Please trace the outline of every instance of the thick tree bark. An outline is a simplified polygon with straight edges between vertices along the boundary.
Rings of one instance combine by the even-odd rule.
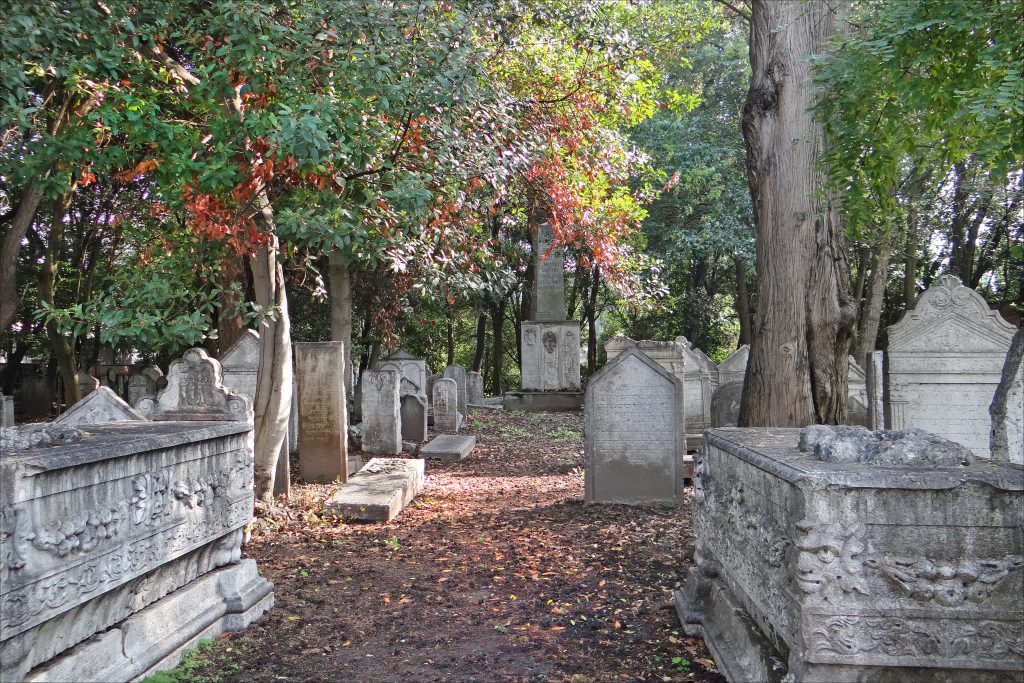
[[[1007,427],[1007,405],[1009,394],[1019,372],[1024,356],[1024,325],[1015,334],[1005,360],[1000,379],[989,410],[991,418],[990,447],[991,456],[994,461],[1010,462]]]
[[[869,354],[875,350],[883,305],[889,265],[892,252],[891,238],[887,235],[882,238],[882,242],[867,284],[867,295],[861,317],[861,321],[857,336],[856,361],[866,371],[868,367],[867,363]]]
[[[51,216],[49,233],[47,237],[45,254],[38,281],[40,299],[51,306],[55,306],[57,276],[64,236],[64,219],[70,205],[74,190],[74,187],[56,200]],[[62,334],[53,321],[48,321],[45,326],[52,356],[56,363],[59,376],[63,385],[64,401],[69,408],[82,398],[75,352],[74,338],[69,339]]]
[[[743,131],[747,154],[747,169],[756,220],[758,307],[739,420],[741,426],[802,426],[814,423],[842,423],[846,417],[848,352],[858,307],[851,297],[846,246],[836,206],[825,190],[826,174],[817,164],[825,144],[824,135],[809,109],[813,102],[809,57],[823,52],[828,38],[834,33],[834,14],[824,1],[776,2],[753,0],[750,37],[751,83],[743,114]]]
[[[599,266],[595,264],[591,270],[591,280],[588,299],[585,305],[585,312],[588,328],[587,356],[588,376],[592,375],[596,370],[597,362],[597,333],[596,329],[597,303],[601,280],[601,274]]]
[[[353,301],[352,294],[350,268],[341,251],[336,249],[328,253],[329,267],[329,278],[331,309],[331,341],[341,341],[344,345],[344,370],[343,374],[346,384],[346,395],[349,391],[352,378],[351,349]]]
[[[17,285],[17,259],[22,240],[33,220],[40,202],[44,194],[42,187],[33,179],[28,182],[11,222],[4,232],[2,245],[0,245],[0,333],[7,331],[15,317],[20,301]]]
[[[505,352],[504,348],[503,325],[507,301],[507,297],[502,297],[496,302],[492,302],[490,309],[490,314],[493,342],[493,348],[492,361],[493,365],[492,374],[492,390],[494,395],[500,396],[504,393],[503,379],[503,369]]]
[[[746,268],[741,259],[733,256],[736,287],[736,307],[739,320],[739,345],[750,344],[752,340],[752,329],[753,325],[747,281]]]
[[[480,372],[484,359],[487,343],[487,326],[488,321],[487,310],[487,306],[486,301],[482,303],[478,316],[476,335],[476,346],[473,361],[470,369],[476,372]]]

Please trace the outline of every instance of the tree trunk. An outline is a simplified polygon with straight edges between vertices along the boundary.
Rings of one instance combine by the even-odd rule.
[[[73,187],[72,190],[63,194],[55,203],[51,217],[49,233],[47,237],[44,259],[39,276],[39,296],[42,301],[53,307],[56,303],[55,293],[64,235],[64,218],[68,210],[74,191]],[[56,361],[58,373],[63,385],[65,404],[70,407],[82,399],[77,362],[75,356],[74,339],[69,339],[62,334],[53,321],[47,321],[45,327],[53,359]]]
[[[1015,334],[1005,360],[1000,379],[989,410],[991,417],[990,448],[992,460],[1006,462],[1010,461],[1007,428],[1007,405],[1009,394],[1019,372],[1024,354],[1024,325]]]
[[[499,396],[504,394],[503,378],[504,345],[503,326],[507,297],[501,297],[498,301],[491,304],[490,316],[491,320],[493,343],[493,369],[492,388],[494,395]]]
[[[335,249],[328,253],[329,267],[329,278],[331,309],[331,341],[343,341],[344,361],[343,375],[347,395],[350,389],[352,380],[351,363],[352,319],[353,305],[350,269],[341,250]]]
[[[273,211],[264,193],[256,219],[265,234],[271,235],[269,245],[258,247],[255,254],[250,257],[256,303],[266,310],[273,309],[277,317],[265,317],[260,324],[260,351],[254,407],[255,421],[255,494],[258,499],[272,503],[277,461],[287,434],[292,398],[292,380],[293,372],[289,317],[283,269],[277,260],[278,242],[274,229]]]
[[[476,347],[471,369],[472,371],[479,372],[483,362],[487,343],[487,326],[488,318],[486,310],[486,302],[483,302],[478,316],[476,335]]]
[[[446,306],[446,353],[447,365],[454,365],[455,355],[454,311],[451,303]]]
[[[745,267],[741,259],[733,256],[736,284],[736,307],[739,320],[739,345],[750,344],[752,340],[752,321],[746,271]]]
[[[889,264],[892,252],[891,237],[885,235],[867,285],[867,296],[861,318],[861,322],[857,337],[856,361],[863,370],[868,371],[868,355],[875,349],[884,299]]]
[[[17,259],[22,240],[33,220],[44,193],[42,187],[33,179],[28,182],[11,222],[5,231],[0,249],[0,333],[6,332],[14,320],[20,301],[17,286]]]
[[[754,208],[757,240],[757,288],[759,300],[739,419],[740,426],[797,427],[815,423],[843,423],[846,417],[848,353],[857,310],[850,291],[848,256],[835,202],[825,193],[826,175],[818,161],[825,144],[824,133],[809,110],[813,102],[809,57],[823,52],[827,40],[834,32],[834,14],[824,1],[776,2],[753,0],[750,30],[751,83],[743,113],[743,130],[747,156],[747,171]]]
[[[587,354],[588,376],[592,375],[596,371],[597,361],[597,333],[596,329],[597,303],[601,280],[601,275],[599,266],[595,264],[592,269],[592,279],[588,299],[585,307],[585,311],[588,328]]]

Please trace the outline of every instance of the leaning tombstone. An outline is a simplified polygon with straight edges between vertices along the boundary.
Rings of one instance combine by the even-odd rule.
[[[400,376],[396,370],[368,370],[363,373],[362,378],[362,451],[366,453],[381,455],[396,455],[402,452],[402,433],[400,409]]]
[[[348,460],[348,420],[344,376],[344,347],[342,342],[294,343],[296,366],[296,386],[298,390],[299,430],[299,474],[305,482],[330,483],[336,480],[347,481],[349,475]]]
[[[220,381],[219,366],[200,349],[193,349],[171,366],[167,388],[147,403],[150,413],[175,422],[162,424],[143,420],[90,423],[85,430],[56,423],[32,426],[40,437],[47,432],[58,440],[4,450],[0,470],[3,492],[0,523],[0,681],[134,681],[179,663],[182,649],[203,638],[216,638],[222,631],[243,629],[273,605],[272,585],[257,573],[255,560],[241,560],[242,532],[252,520],[254,498],[252,410],[247,400],[228,391]],[[107,388],[97,390],[64,415],[88,421],[110,418],[109,410],[85,411],[105,402],[108,408],[120,400]],[[177,421],[190,416],[206,421]]]
[[[95,377],[83,370],[78,370],[78,384],[81,396],[86,397],[100,386],[100,381]]]
[[[713,392],[711,399],[711,424],[712,428],[723,427],[737,427],[744,385],[743,380],[734,380],[721,385]]]
[[[407,394],[401,397],[401,426],[402,440],[418,444],[426,441],[428,425],[427,415],[428,411],[426,397],[414,394]]]
[[[458,407],[458,387],[455,379],[448,378],[439,378],[434,384],[433,402],[434,430],[443,434],[454,434],[458,432],[460,420],[460,415]]]
[[[683,500],[683,458],[686,452],[685,431],[682,416],[683,388],[680,380],[636,348],[629,348],[595,374],[588,383],[584,398],[585,420],[585,498],[587,503],[616,503],[634,505],[680,505]]]
[[[458,398],[458,412],[465,417],[468,415],[467,402],[467,373],[465,368],[460,365],[448,365],[444,372],[444,377],[453,379],[457,382]]]
[[[51,423],[72,427],[119,422],[144,421],[148,419],[124,401],[109,387],[99,387]]]
[[[159,388],[157,384],[158,380],[163,377],[163,373],[157,365],[148,365],[129,377],[127,389],[127,402],[131,405],[136,405],[142,398],[155,396]]]
[[[720,364],[718,365],[719,385],[723,385],[729,382],[738,381],[743,381],[744,379],[749,358],[749,345],[745,344],[738,348]]]
[[[484,401],[484,382],[482,374],[474,371],[467,372],[467,404],[475,406],[483,405]]]

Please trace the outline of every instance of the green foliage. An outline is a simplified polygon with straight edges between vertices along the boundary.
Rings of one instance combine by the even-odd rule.
[[[172,669],[155,673],[143,679],[143,683],[215,683],[219,679],[200,676],[199,672],[204,663],[204,659],[214,650],[215,641],[210,639],[200,641],[197,645],[186,653],[179,665]]]

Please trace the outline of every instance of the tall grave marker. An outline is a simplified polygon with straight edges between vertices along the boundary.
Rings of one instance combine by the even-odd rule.
[[[362,450],[367,453],[382,455],[396,455],[401,453],[402,443],[399,387],[402,380],[397,370],[366,370],[362,376],[361,406],[362,410]]]
[[[342,342],[318,342],[314,343],[298,343],[294,345],[296,362],[299,405],[299,441],[300,449],[299,470],[303,479],[308,482],[331,483],[337,478],[344,482],[348,480],[348,422],[344,375],[344,354]]]

